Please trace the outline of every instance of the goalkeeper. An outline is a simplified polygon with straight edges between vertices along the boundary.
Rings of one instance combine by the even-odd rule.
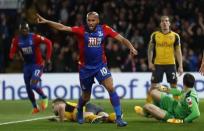
[[[66,120],[71,121],[76,121],[77,108],[77,104],[72,102],[66,101],[64,99],[58,98],[52,102],[52,109],[55,115],[60,117],[56,118],[53,118],[48,120],[55,121],[60,121],[62,122]],[[105,112],[103,108],[97,105],[91,103],[87,103],[84,108],[83,114],[84,112],[84,118],[86,122],[91,123],[98,123],[105,122],[114,123],[115,121],[116,116],[115,113],[111,113],[109,114]]]
[[[199,106],[199,102],[197,94],[194,88],[195,80],[194,76],[188,73],[184,75],[183,80],[183,84],[184,86],[182,91],[179,90],[175,88],[169,88],[162,86],[158,89],[155,89],[151,91],[151,95],[154,101],[154,104],[145,104],[143,108],[139,106],[135,106],[135,109],[136,113],[146,116],[150,115],[159,120],[162,120],[171,123],[190,123],[194,120],[200,116]],[[180,96],[180,100],[175,100],[171,97],[170,96],[163,93],[161,91],[174,95],[176,95]]]

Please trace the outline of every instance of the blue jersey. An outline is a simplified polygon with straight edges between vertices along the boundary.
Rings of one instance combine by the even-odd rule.
[[[40,45],[42,43],[46,44],[47,49],[46,58],[46,59],[50,59],[51,55],[52,48],[52,44],[50,40],[39,35],[33,34],[34,33],[30,33],[26,36],[21,36],[21,35],[16,37],[12,40],[12,44],[9,57],[11,58],[9,59],[13,59],[14,56],[17,51],[17,48],[20,51],[24,59],[25,64],[33,64],[42,65],[44,64],[43,59],[41,54]]]
[[[106,38],[106,37],[110,36],[110,37],[114,38],[118,33],[109,27],[105,25],[97,25],[96,28],[96,30],[92,32],[90,32],[84,27],[86,26],[76,27],[72,27],[72,32],[75,33],[78,39],[80,56],[79,61],[79,65],[80,69],[96,69],[100,67],[101,65],[105,64],[105,65],[107,64],[104,47],[105,47],[104,42]]]
[[[33,38],[33,34],[31,33],[29,33],[28,36],[24,37],[26,36],[19,36],[19,41],[18,46],[24,59],[24,62],[27,64],[32,64],[36,63],[35,51],[33,50],[35,50],[34,45]]]

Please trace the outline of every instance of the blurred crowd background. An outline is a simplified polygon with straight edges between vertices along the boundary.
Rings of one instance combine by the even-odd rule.
[[[54,30],[45,25],[35,25],[35,14],[38,13],[48,19],[56,21],[69,26],[80,25],[85,23],[86,13],[90,11],[97,11],[100,16],[100,23],[108,25],[125,37],[130,40],[139,53],[134,59],[131,59],[128,49],[112,39],[107,39],[105,45],[108,62],[108,66],[111,71],[120,72],[149,72],[147,62],[147,48],[151,33],[154,31],[159,29],[160,19],[160,15],[168,15],[171,19],[171,29],[179,34],[181,38],[182,49],[183,57],[184,71],[198,71],[202,57],[202,49],[204,42],[204,0],[18,0],[18,5],[17,9],[0,9],[0,73],[21,72],[23,63],[18,56],[12,61],[9,60],[8,56],[12,38],[14,35],[18,34],[18,26],[20,22],[25,20],[28,21],[31,27],[31,31],[42,35],[52,40],[53,44],[53,50],[52,63],[50,67],[45,69],[46,72],[78,72],[78,67],[77,63],[79,54],[78,53],[77,42],[75,36],[71,34]],[[42,45],[42,51],[45,52],[45,47]]]

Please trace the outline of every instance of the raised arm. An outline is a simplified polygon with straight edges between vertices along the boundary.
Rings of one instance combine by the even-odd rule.
[[[53,28],[61,31],[65,31],[72,32],[72,28],[68,26],[63,25],[63,24],[48,20],[44,18],[38,14],[36,14],[37,23],[40,24],[47,24]]]

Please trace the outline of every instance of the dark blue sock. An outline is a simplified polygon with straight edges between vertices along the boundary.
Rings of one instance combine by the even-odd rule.
[[[28,90],[27,91],[28,97],[32,104],[33,108],[37,108],[37,106],[34,94],[32,90],[30,89]]]
[[[110,100],[116,114],[117,118],[121,118],[121,113],[122,115],[121,111],[120,100],[116,92],[111,92],[113,93],[109,93],[110,97]]]
[[[32,104],[33,108],[37,108],[37,106],[36,102],[32,102]]]
[[[30,84],[30,79],[24,79],[25,81],[27,94],[30,101],[31,101],[33,108],[37,108],[37,106],[34,93]]]
[[[47,97],[44,93],[42,89],[43,88],[37,87],[39,88],[33,88],[41,97],[42,99],[46,99]]]
[[[78,101],[78,103],[77,107],[79,110],[83,110],[83,107],[86,103],[87,102],[83,100],[81,96]]]

